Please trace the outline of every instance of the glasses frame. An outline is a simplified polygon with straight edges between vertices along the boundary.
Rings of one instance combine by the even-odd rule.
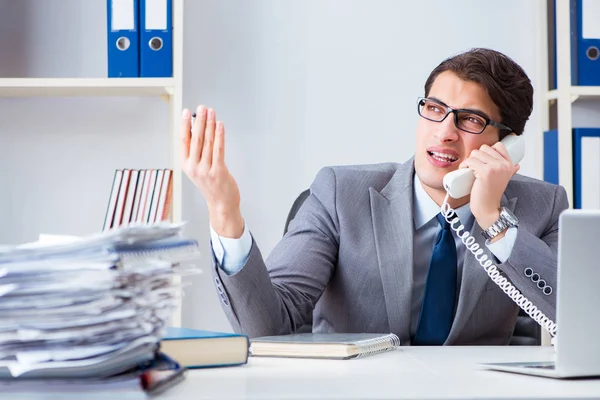
[[[512,128],[495,121],[480,113],[472,110],[462,109],[454,109],[436,100],[424,97],[417,97],[417,110],[420,117],[433,122],[443,122],[449,114],[453,114],[456,128],[462,131],[473,134],[480,134],[484,132],[488,125],[505,131],[512,132]],[[486,123],[479,132],[472,132],[459,127],[458,122],[458,113],[467,113],[476,115],[484,119]],[[445,109],[446,113],[441,120],[435,120],[427,117],[421,114],[421,103],[425,101],[432,102],[440,106],[441,109]]]

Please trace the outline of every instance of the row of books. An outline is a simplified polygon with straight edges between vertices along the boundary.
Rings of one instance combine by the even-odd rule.
[[[134,223],[152,223],[169,220],[172,200],[172,169],[117,169],[114,174],[112,186],[104,222],[103,230],[125,226]]]

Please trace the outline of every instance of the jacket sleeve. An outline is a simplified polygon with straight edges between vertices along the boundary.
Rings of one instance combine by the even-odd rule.
[[[539,237],[521,228],[517,229],[517,235],[513,249],[508,259],[503,263],[499,265],[499,269],[504,272],[513,285],[543,313],[551,320],[555,322],[556,312],[557,255],[559,224],[559,217],[561,212],[568,208],[568,201],[565,189],[558,185],[555,190],[550,217],[543,234]]]
[[[318,174],[311,186],[311,193],[289,225],[288,232],[272,251],[265,262],[253,237],[250,253],[244,266],[236,273],[229,275],[220,268],[214,254],[212,271],[217,290],[221,298],[222,307],[235,332],[247,334],[251,337],[292,333],[309,319],[315,305],[328,283],[336,265],[339,245],[339,224],[336,214],[336,180],[334,171],[330,168],[324,168]]]

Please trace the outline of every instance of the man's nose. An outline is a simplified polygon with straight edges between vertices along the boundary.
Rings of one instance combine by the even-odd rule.
[[[457,140],[460,134],[457,127],[456,127],[453,114],[449,114],[443,121],[439,123],[439,128],[435,136],[442,142],[452,142]]]

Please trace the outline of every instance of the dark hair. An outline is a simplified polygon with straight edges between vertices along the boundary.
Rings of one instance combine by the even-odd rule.
[[[439,74],[446,71],[454,72],[462,80],[475,82],[484,87],[492,100],[498,107],[500,111],[501,123],[511,128],[515,134],[521,135],[532,111],[533,105],[533,88],[530,80],[523,69],[515,62],[507,56],[494,50],[482,48],[476,48],[446,59],[431,72],[425,84],[425,96],[427,97],[433,83]],[[501,139],[509,133],[505,131],[500,134]]]

